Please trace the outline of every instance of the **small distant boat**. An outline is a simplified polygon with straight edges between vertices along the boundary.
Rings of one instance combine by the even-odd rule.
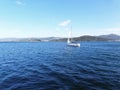
[[[71,32],[70,30],[67,42],[67,45],[73,47],[80,47],[80,43],[76,43],[71,41]],[[72,26],[71,29],[72,31]]]

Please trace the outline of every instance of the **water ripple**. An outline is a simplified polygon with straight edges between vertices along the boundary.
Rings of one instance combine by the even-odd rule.
[[[49,42],[44,43],[39,43],[0,43],[0,90],[119,90],[120,86],[120,43],[114,42],[83,42],[80,44],[82,45],[80,48],[66,47],[66,44],[62,42]]]

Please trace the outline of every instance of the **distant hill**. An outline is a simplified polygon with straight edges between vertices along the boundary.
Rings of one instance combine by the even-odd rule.
[[[42,41],[38,38],[2,38],[4,39],[0,39],[0,42],[38,42]]]
[[[108,39],[115,40],[120,40],[120,36],[115,34],[110,34],[108,35],[101,35],[97,37],[99,37]]]
[[[108,41],[109,39],[99,37],[86,35],[84,36],[72,38],[73,41]],[[61,38],[63,39],[58,39],[54,41],[67,41],[67,38]]]
[[[86,36],[82,36],[77,38],[72,38],[76,41],[108,41],[108,39],[100,37],[93,36],[85,35]]]
[[[62,39],[59,37],[48,37],[44,38],[40,38],[41,41],[46,41],[44,42],[48,41],[51,41],[59,39]]]
[[[120,36],[115,34],[110,34],[106,35],[94,36],[86,35],[78,37],[73,37],[72,40],[75,41],[120,41]],[[6,38],[0,39],[0,42],[45,42],[48,41],[46,42],[51,41],[67,41],[67,38],[53,37],[47,37],[45,38]]]
[[[0,39],[0,42],[42,42],[40,41],[44,42],[51,41],[59,39],[62,39],[59,37],[47,37],[45,38],[4,38]]]
[[[40,42],[42,40],[38,38],[24,38],[17,41],[22,42]]]
[[[77,41],[120,41],[120,36],[115,34],[107,34],[109,35],[105,35],[95,36],[86,35],[79,37],[73,37],[72,40]],[[61,38],[63,39],[58,39],[54,41],[67,41],[67,38]]]

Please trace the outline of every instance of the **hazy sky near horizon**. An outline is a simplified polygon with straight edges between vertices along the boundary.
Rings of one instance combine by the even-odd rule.
[[[0,0],[0,38],[9,37],[49,37],[53,36],[62,37],[66,37],[68,33],[68,26],[69,28],[71,24],[73,28],[72,33],[73,36],[90,35],[95,35],[108,34],[112,33],[120,35],[120,0]]]

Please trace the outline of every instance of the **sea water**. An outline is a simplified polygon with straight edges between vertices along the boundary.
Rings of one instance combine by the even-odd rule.
[[[119,90],[120,88],[120,42],[79,42],[81,43],[81,47],[68,47],[65,42],[45,42],[23,43],[18,43],[13,42],[9,43],[0,43],[0,90]]]

